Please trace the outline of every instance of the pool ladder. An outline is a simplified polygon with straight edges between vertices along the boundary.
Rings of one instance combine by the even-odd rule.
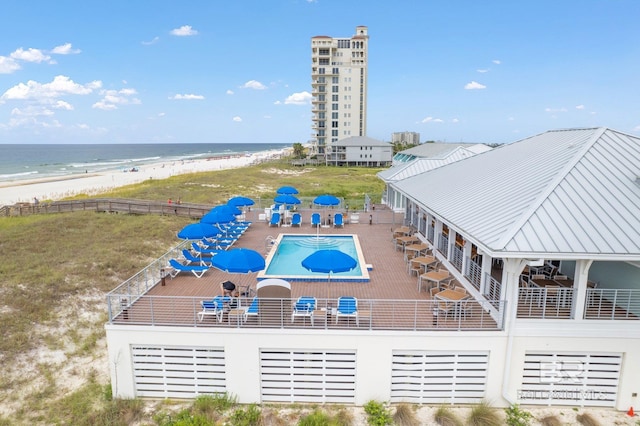
[[[270,235],[266,237],[265,242],[265,251],[266,253],[270,252],[273,247],[277,246],[277,240],[272,236]]]

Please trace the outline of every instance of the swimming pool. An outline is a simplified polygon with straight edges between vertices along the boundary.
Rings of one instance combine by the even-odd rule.
[[[301,263],[308,256],[318,250],[329,249],[339,250],[353,257],[359,263],[353,270],[345,272],[331,274],[331,281],[345,281],[364,282],[369,281],[369,276],[357,235],[320,235],[280,234],[276,240],[266,260],[266,268],[257,275],[258,280],[269,278],[279,278],[291,281],[327,281],[329,274],[312,272],[303,267]]]

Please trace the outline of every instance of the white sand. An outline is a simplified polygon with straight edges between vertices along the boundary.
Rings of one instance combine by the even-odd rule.
[[[181,174],[228,169],[242,167],[286,154],[290,148],[279,150],[272,150],[255,153],[249,156],[241,155],[226,158],[197,160],[167,163],[169,162],[141,166],[137,172],[129,172],[115,171],[102,173],[73,175],[57,178],[26,180],[19,180],[8,182],[0,182],[0,206],[23,202],[30,203],[36,198],[40,200],[57,200],[79,194],[85,194],[93,196],[115,188],[144,181],[150,179],[162,179]]]

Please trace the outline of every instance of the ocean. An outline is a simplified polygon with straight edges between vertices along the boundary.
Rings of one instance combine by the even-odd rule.
[[[235,143],[215,143],[211,144],[185,143],[173,144],[88,144],[84,145],[66,144],[0,144],[0,182],[65,176],[75,174],[125,170],[130,170],[146,164],[210,158],[226,155],[252,153],[263,151],[278,150],[291,146],[291,144]]]

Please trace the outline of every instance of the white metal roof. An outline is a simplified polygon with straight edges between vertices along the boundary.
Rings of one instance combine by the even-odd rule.
[[[390,143],[382,141],[372,138],[364,136],[352,136],[332,143],[333,146],[390,146]]]
[[[640,175],[640,138],[605,128],[592,128],[549,131],[421,174],[392,184],[398,190],[422,205],[490,254],[501,256],[531,256],[563,258],[583,258],[586,253],[591,258],[640,260],[640,185],[635,182]]]
[[[401,163],[386,170],[382,171],[377,174],[379,178],[386,182],[393,182],[408,178],[450,163],[464,159],[478,153],[463,147],[459,146],[452,150],[442,151],[437,157],[420,157],[405,163]],[[486,149],[492,149],[488,147]]]

